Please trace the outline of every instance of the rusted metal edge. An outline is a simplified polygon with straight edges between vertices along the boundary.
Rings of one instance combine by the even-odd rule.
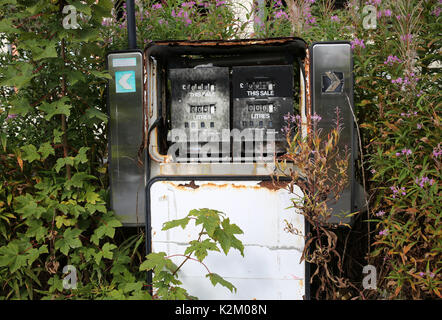
[[[266,189],[270,191],[277,191],[281,189],[286,189],[290,182],[291,181],[276,181],[266,180],[258,182],[257,185],[250,186],[238,184],[227,183],[221,184],[217,184],[212,182],[208,182],[200,185],[196,185],[195,180],[192,180],[188,183],[182,184],[178,184],[171,181],[166,181],[166,183],[178,189],[192,191],[188,189],[196,190],[201,187],[210,187],[218,189],[223,189],[229,187],[236,189],[252,189],[256,190],[261,189]]]
[[[284,44],[296,41],[300,41],[304,42],[307,46],[306,42],[302,38],[294,37],[280,37],[278,38],[256,39],[245,39],[223,40],[177,40],[157,41],[153,41],[148,44],[145,49],[146,50],[155,45],[168,46],[233,46],[237,45],[240,46],[259,45],[280,44]]]

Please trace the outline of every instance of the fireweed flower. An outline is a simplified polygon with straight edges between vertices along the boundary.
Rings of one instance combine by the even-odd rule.
[[[411,41],[413,37],[413,35],[411,34],[407,34],[405,35],[401,35],[400,37],[401,41],[406,42],[411,42]]]
[[[376,214],[377,217],[381,217],[384,216],[385,213],[382,209],[380,212],[379,210]]]
[[[435,182],[435,180],[433,179],[429,179],[429,178],[425,176],[420,179],[418,178],[415,179],[415,183],[419,185],[420,188],[424,188],[427,184],[428,185],[432,186]]]
[[[189,8],[193,7],[196,3],[195,1],[192,1],[188,2],[184,2],[180,5],[184,8],[187,8],[185,7]]]
[[[381,230],[379,233],[380,236],[384,236],[388,235],[388,229],[383,229],[385,230]]]
[[[437,144],[439,145],[433,149],[433,153],[432,153],[434,158],[437,158],[442,155],[442,149],[441,144]]]
[[[283,6],[282,1],[280,0],[274,0],[275,4],[274,2],[274,8],[278,8]]]
[[[351,47],[353,50],[356,46],[360,46],[361,48],[365,48],[364,40],[362,39],[355,38],[355,39],[351,41]]]
[[[377,5],[381,4],[381,0],[369,0],[364,3],[367,5],[373,5],[377,6]]]
[[[338,16],[337,15],[333,15],[332,17],[331,15],[331,21],[339,22],[340,20]]]
[[[157,9],[161,9],[162,8],[162,4],[158,3],[159,4],[154,4],[152,5],[152,9],[157,10]]]
[[[392,190],[393,194],[392,193],[392,198],[396,198],[398,196],[402,195],[406,195],[406,192],[405,187],[397,188],[399,187],[393,186],[389,188]]]
[[[276,10],[275,17],[275,18],[279,18],[278,19],[283,17],[287,19],[289,18],[287,14],[287,13],[282,10],[278,10],[277,12]]]
[[[227,2],[225,1],[221,1],[217,0],[216,5],[216,7],[218,7],[226,4]]]
[[[391,17],[392,13],[393,12],[389,9],[385,9],[383,13],[385,17]]]
[[[314,114],[312,117],[312,120],[315,124],[316,123],[322,120],[322,117],[315,113]]]
[[[386,61],[384,61],[384,65],[394,66],[392,65],[395,63],[400,63],[403,61],[401,60],[396,56],[394,55],[390,55],[388,56]]]

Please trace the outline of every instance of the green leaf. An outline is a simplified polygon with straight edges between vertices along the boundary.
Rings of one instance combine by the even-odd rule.
[[[100,120],[105,123],[109,122],[108,121],[108,119],[107,115],[100,111],[94,108],[90,108],[86,110],[85,114],[88,119],[96,118]]]
[[[116,227],[120,227],[122,226],[121,222],[111,213],[109,212],[104,215],[100,218],[101,223],[99,227],[95,229],[94,233],[91,237],[91,240],[94,244],[99,245],[99,240],[106,236],[113,238],[115,234],[115,229]]]
[[[181,226],[184,230],[190,220],[190,218],[188,217],[184,217],[186,218],[174,220],[166,222],[163,225],[162,230],[168,230],[175,227],[180,226]]]
[[[199,261],[203,261],[204,258],[208,255],[208,251],[218,251],[219,253],[219,248],[218,248],[216,243],[211,241],[209,238],[201,242],[196,240],[190,242],[190,246],[185,250],[185,255],[187,255],[191,253],[195,254],[195,255]]]
[[[231,283],[223,279],[222,277],[215,273],[210,273],[205,276],[208,277],[213,285],[214,286],[216,286],[216,284],[220,284],[220,285],[225,287],[229,289],[232,293],[237,291],[236,287]]]
[[[89,179],[95,179],[97,178],[84,172],[78,172],[73,175],[69,181],[68,179],[65,183],[65,187],[68,189],[72,187],[73,186],[79,188],[83,188],[84,184],[84,182],[88,180]]]
[[[54,58],[58,57],[57,51],[56,50],[55,43],[51,43],[44,48],[42,48],[38,51],[41,51],[33,56],[33,60],[37,61],[43,59],[50,58]]]
[[[53,130],[53,135],[54,137],[53,142],[54,144],[62,142],[61,141],[61,137],[63,136],[63,132],[60,131],[56,129]]]
[[[74,159],[75,166],[76,165],[78,165],[80,163],[84,163],[88,162],[87,153],[87,151],[91,148],[87,147],[81,147],[78,152],[78,153]]]
[[[45,160],[49,155],[55,155],[55,151],[50,142],[46,142],[41,145],[38,151],[41,155],[41,160]]]
[[[55,115],[62,114],[66,116],[70,116],[70,110],[72,106],[68,104],[69,100],[67,97],[63,97],[63,98],[54,102],[50,103],[45,102],[40,105],[39,110],[40,110],[46,113],[45,119],[48,121]]]
[[[107,259],[111,259],[113,258],[113,254],[112,250],[116,249],[117,247],[117,246],[108,242],[104,244],[102,248],[103,256],[103,257]]]
[[[24,152],[24,156],[23,154],[22,159],[27,161],[31,163],[36,160],[40,160],[40,155],[37,151],[36,147],[33,145],[27,145],[23,147],[20,149]]]
[[[82,246],[82,244],[79,238],[79,234],[80,235],[82,231],[78,229],[69,228],[65,230],[61,239],[56,240],[55,245],[55,249],[59,249],[63,254],[67,256],[70,250],[71,249],[78,248]]]
[[[164,269],[167,264],[166,253],[162,252],[158,252],[160,253],[151,253],[145,257],[147,260],[142,263],[139,268],[140,271],[143,271],[154,270],[154,272],[158,273]]]
[[[106,71],[100,72],[102,71],[91,70],[90,73],[96,77],[104,79],[112,80],[112,76]]]
[[[215,210],[205,208],[203,209],[195,210],[191,210],[188,216],[192,216],[196,217],[196,221],[195,224],[198,225],[202,224],[204,228],[207,232],[210,237],[212,237],[217,227],[219,226],[220,222],[220,216],[222,212]]]
[[[46,209],[44,207],[38,206],[36,202],[34,201],[33,201],[28,203],[24,206],[16,210],[17,213],[21,213],[22,214],[22,218],[28,218],[33,217],[38,219],[41,217],[42,213],[46,212]]]
[[[64,158],[61,158],[57,159],[56,166],[55,164],[54,168],[56,171],[58,173],[62,167],[66,165],[70,165],[73,166],[74,164],[74,157],[68,157]]]
[[[26,236],[31,238],[34,237],[38,242],[44,239],[47,235],[47,228],[44,227],[42,221],[38,219],[28,219],[27,218],[26,223],[29,227],[26,233]]]

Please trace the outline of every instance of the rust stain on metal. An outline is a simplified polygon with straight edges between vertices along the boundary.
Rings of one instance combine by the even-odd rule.
[[[168,181],[166,183],[180,190],[190,191],[194,191],[199,188],[207,188],[224,189],[231,188],[239,190],[251,190],[249,189],[257,190],[261,190],[266,189],[274,192],[286,188],[289,182],[281,181],[262,181],[254,185],[241,185],[228,183],[220,184],[209,182],[200,185],[196,185],[193,180],[186,184],[178,184]]]
[[[270,180],[266,181],[261,181],[259,184],[260,187],[269,189],[270,190],[276,191],[281,189],[285,189],[289,183],[289,181],[273,181]]]
[[[195,181],[193,180],[191,181],[189,182],[191,183],[185,184],[181,184],[177,186],[179,187],[183,187],[195,189],[199,188],[199,186],[195,184]]]

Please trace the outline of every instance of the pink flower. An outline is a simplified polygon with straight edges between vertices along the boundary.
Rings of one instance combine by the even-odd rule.
[[[392,11],[390,9],[386,9],[384,12],[384,16],[389,17],[392,15]]]
[[[180,5],[183,7],[191,8],[192,7],[196,4],[195,3],[194,1],[189,1],[191,2],[184,2]]]
[[[340,20],[338,16],[337,15],[333,15],[332,17],[331,15],[331,20],[337,22],[341,21]]]
[[[377,217],[381,217],[384,216],[385,213],[382,209],[380,212],[379,210],[376,214]]]
[[[356,46],[360,46],[361,48],[365,48],[364,40],[362,39],[355,38],[352,42],[351,40],[351,46],[353,50]]]
[[[157,9],[161,9],[162,8],[162,4],[158,3],[159,4],[154,4],[152,5],[152,9],[157,10]]]
[[[281,18],[283,17],[287,19],[289,18],[287,14],[287,13],[282,10],[278,10],[277,12],[276,10],[275,17],[276,18]]]

